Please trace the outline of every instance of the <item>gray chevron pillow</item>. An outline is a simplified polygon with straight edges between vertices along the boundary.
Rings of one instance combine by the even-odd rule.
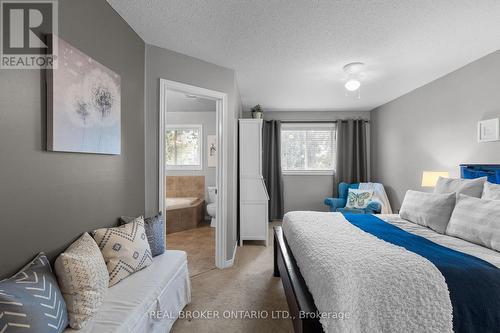
[[[143,217],[135,219],[133,222],[113,228],[106,228],[95,230],[93,236],[100,249],[106,263],[109,276],[109,285],[110,287],[124,279],[130,275],[148,266],[152,263],[152,256],[150,247],[148,243],[145,231]]]
[[[58,286],[56,278],[52,271],[48,260],[45,254],[41,253],[11,278],[0,281],[0,332],[11,333],[48,333],[63,332],[68,325],[66,305]]]

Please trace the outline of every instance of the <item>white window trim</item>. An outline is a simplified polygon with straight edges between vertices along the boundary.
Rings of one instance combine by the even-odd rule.
[[[170,125],[166,125],[166,130],[185,129],[190,128],[199,130],[200,136],[200,165],[167,165],[167,163],[165,160],[165,166],[166,170],[173,171],[199,171],[203,170],[204,148],[203,143],[204,145],[203,136],[203,126],[200,124],[174,124]]]
[[[292,130],[296,129],[298,130],[302,129],[325,128],[336,129],[336,122],[326,123],[308,123],[306,120],[302,123],[285,123],[281,125],[281,130]],[[285,176],[331,176],[335,175],[335,170],[331,169],[329,170],[282,170],[282,174]],[[280,164],[281,162],[281,155],[280,157]]]

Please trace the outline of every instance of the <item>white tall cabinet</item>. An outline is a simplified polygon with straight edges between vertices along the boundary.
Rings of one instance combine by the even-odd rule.
[[[262,119],[239,119],[239,161],[240,193],[240,247],[244,240],[264,240],[267,247],[268,239],[268,229],[269,225],[268,216],[268,204],[269,198],[262,174],[262,160],[263,156],[262,127],[263,123]]]

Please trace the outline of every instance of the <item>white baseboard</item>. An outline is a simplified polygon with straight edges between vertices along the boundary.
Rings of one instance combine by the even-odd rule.
[[[236,252],[238,247],[237,243],[235,243],[234,246],[233,254],[231,259],[227,260],[224,261],[224,267],[222,268],[228,268],[233,266],[234,265],[234,261],[236,256]]]

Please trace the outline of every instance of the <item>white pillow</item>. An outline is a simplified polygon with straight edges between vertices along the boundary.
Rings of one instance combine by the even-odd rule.
[[[373,190],[367,190],[353,189],[349,188],[348,192],[348,196],[346,206],[346,208],[354,208],[363,209],[367,207],[369,203],[373,196]]]
[[[495,250],[500,252],[500,203],[496,200],[481,199],[460,195],[457,203],[452,215],[446,231],[447,235],[460,238]]]
[[[109,276],[105,262],[95,241],[88,233],[85,233],[67,248],[57,259],[54,265],[60,288],[67,306],[69,323],[73,329],[80,329],[84,327],[101,306],[108,288]]]
[[[473,197],[480,198],[482,194],[483,190],[483,186],[488,177],[484,177],[473,179],[463,179],[447,178],[439,177],[434,190],[434,193],[438,193],[442,194],[449,193],[457,193],[457,199],[459,194],[462,194]]]
[[[456,197],[455,193],[441,194],[435,193],[419,192],[410,190],[406,192],[400,212],[402,218],[417,224],[428,227],[439,233],[444,234],[456,201]]]
[[[487,182],[485,182],[481,199],[498,200],[500,200],[500,184],[495,184]]]
[[[150,247],[146,236],[143,217],[139,217],[132,222],[113,228],[107,228],[99,229],[94,231],[94,238],[100,249],[106,263],[109,276],[109,285],[110,287],[132,274],[148,266],[152,263],[152,256]]]

